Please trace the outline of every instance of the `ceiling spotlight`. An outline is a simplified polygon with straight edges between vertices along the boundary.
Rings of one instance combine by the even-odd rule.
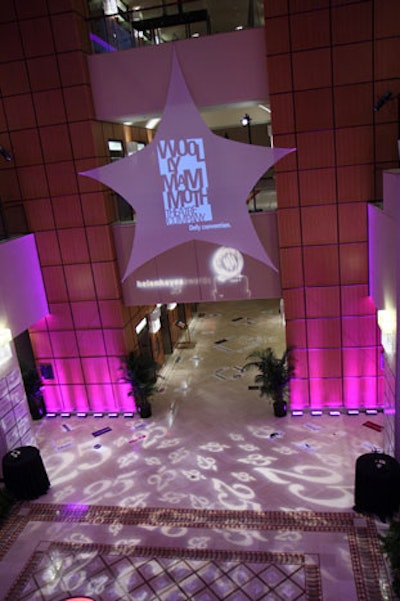
[[[242,126],[246,126],[250,125],[251,120],[250,116],[246,113],[241,119],[241,122]]]
[[[391,91],[387,91],[384,95],[380,97],[372,109],[376,112],[380,110],[388,101],[393,99],[393,95]]]
[[[0,146],[0,153],[4,158],[6,161],[10,161],[12,160],[12,156],[4,147]]]

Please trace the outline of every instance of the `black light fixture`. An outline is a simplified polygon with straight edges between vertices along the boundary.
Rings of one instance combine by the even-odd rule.
[[[252,144],[251,127],[251,122],[252,120],[248,113],[246,113],[241,119],[241,123],[243,127],[247,127],[248,136],[248,140],[249,144]]]
[[[248,142],[251,146],[252,142],[251,127],[251,123],[252,119],[247,112],[241,119],[241,123],[243,127],[247,127],[248,138]],[[253,188],[251,193],[251,197],[253,201],[254,212],[255,211],[257,211],[256,202],[256,196],[254,188]]]
[[[12,159],[12,155],[2,146],[0,146],[0,153],[6,161],[11,161]]]
[[[390,100],[394,100],[393,95],[391,91],[387,91],[384,95],[382,95],[374,105],[373,108],[374,111],[377,112]]]
[[[251,121],[251,120],[250,116],[246,113],[241,119],[241,123],[243,126],[247,126],[250,125]]]
[[[392,91],[388,89],[377,101],[373,107],[374,112],[378,112],[386,103],[393,100],[397,100],[397,140],[399,161],[400,163],[400,93],[393,95]]]

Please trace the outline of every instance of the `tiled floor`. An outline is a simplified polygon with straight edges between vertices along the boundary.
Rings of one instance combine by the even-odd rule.
[[[54,418],[35,423],[36,438],[52,485],[48,493],[36,501],[24,504],[6,535],[10,540],[0,555],[0,599],[59,601],[67,594],[92,594],[97,601],[208,599],[304,599],[323,600],[389,599],[386,573],[376,545],[376,529],[385,527],[353,512],[355,461],[360,455],[383,447],[383,433],[365,424],[382,425],[382,416],[313,416],[274,418],[270,404],[247,386],[252,385],[252,374],[240,372],[247,356],[253,349],[272,345],[279,353],[284,350],[284,331],[276,301],[249,301],[242,303],[201,305],[190,327],[193,348],[176,350],[162,371],[158,392],[153,399],[153,417],[148,420],[117,418]],[[174,564],[175,559],[193,551],[190,580],[182,561]],[[370,540],[372,557],[366,560],[361,541]],[[166,564],[181,575],[173,586],[171,572],[166,577]],[[225,561],[230,576],[215,575]],[[372,575],[369,592],[364,591],[362,582]],[[257,571],[251,561],[267,566]],[[99,436],[92,435],[105,427],[111,428]],[[260,522],[259,512],[268,512]],[[6,595],[16,581],[11,597]]]

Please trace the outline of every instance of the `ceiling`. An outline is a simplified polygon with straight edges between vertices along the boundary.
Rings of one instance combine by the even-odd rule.
[[[116,5],[120,12],[132,11],[128,21],[133,21],[175,15],[181,10],[185,14],[192,11],[208,10],[210,33],[221,33],[241,28],[262,26],[264,22],[263,0],[180,0],[175,1],[169,0],[88,0],[89,9],[91,16],[101,16],[109,10],[113,14]],[[208,127],[212,129],[225,129],[241,127],[240,120],[247,112],[251,117],[251,121],[253,125],[269,123],[270,119],[267,100],[261,104],[250,101],[244,104],[214,107],[201,111],[202,116]],[[207,35],[207,25],[205,21],[192,23],[187,26],[182,25],[154,30],[157,37],[155,43],[161,43],[192,36]],[[133,116],[128,120],[138,126],[149,127],[149,121]]]

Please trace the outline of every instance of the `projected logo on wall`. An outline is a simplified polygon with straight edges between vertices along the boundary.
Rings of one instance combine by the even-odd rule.
[[[163,196],[166,225],[185,224],[199,224],[212,220],[212,212],[208,197],[208,182],[203,140],[199,138],[191,138],[176,140],[160,140],[157,145],[157,149],[159,169],[163,184]]]
[[[119,263],[124,271],[122,278],[126,304],[179,301],[184,302],[215,299],[215,274],[212,267],[214,254],[221,248],[230,249],[230,262],[233,256],[232,250],[243,259],[242,275],[252,284],[244,292],[241,286],[231,286],[231,298],[265,297],[280,293],[278,272],[277,240],[261,241],[255,230],[253,219],[247,209],[246,200],[255,183],[273,164],[294,149],[270,148],[234,142],[212,133],[202,119],[192,99],[173,50],[171,75],[166,104],[161,121],[153,141],[142,150],[118,161],[80,174],[97,180],[114,190],[132,206],[136,214],[136,223],[116,230],[116,245]],[[262,280],[267,286],[273,281],[274,291],[270,293],[259,287]],[[169,286],[168,282],[180,280],[181,284],[177,293],[177,285]],[[256,231],[265,233],[265,228],[260,225]]]

